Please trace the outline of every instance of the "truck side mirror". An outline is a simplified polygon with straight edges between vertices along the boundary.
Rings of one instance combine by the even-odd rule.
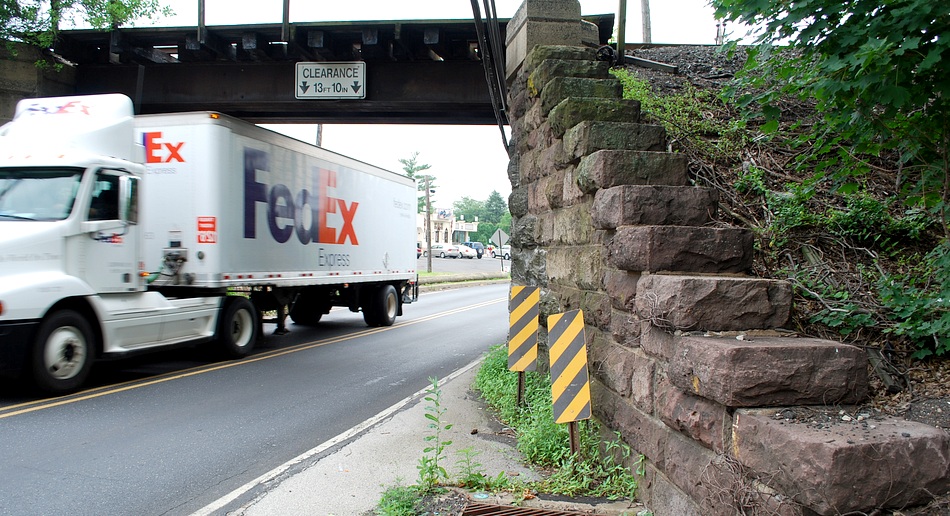
[[[138,199],[139,191],[139,178],[132,176],[121,176],[119,186],[120,199],[119,207],[120,219],[130,224],[138,224],[138,215],[139,203]]]

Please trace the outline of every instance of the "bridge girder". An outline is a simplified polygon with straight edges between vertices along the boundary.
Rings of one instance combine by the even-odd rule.
[[[490,101],[482,66],[479,62],[427,62],[405,63],[377,62],[366,65],[366,100],[296,100],[295,95],[295,62],[224,62],[139,65],[84,65],[77,70],[77,94],[120,92],[132,97],[137,113],[143,114],[203,110],[223,112],[255,123],[411,123],[434,124],[495,124],[496,120]]]

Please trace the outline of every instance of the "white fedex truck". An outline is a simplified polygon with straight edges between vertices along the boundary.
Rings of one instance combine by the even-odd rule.
[[[133,116],[132,102],[122,94],[68,97],[27,99],[18,103],[14,119],[0,129],[0,373],[26,374],[41,388],[52,393],[73,391],[82,385],[94,360],[203,341],[216,341],[226,356],[241,357],[249,353],[260,333],[263,312],[275,312],[278,331],[283,331],[286,314],[297,324],[315,324],[335,305],[361,312],[370,326],[391,326],[405,304],[418,299],[415,255],[416,188],[414,180],[217,113],[210,112]]]

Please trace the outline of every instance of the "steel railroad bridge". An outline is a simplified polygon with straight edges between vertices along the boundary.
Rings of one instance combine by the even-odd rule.
[[[76,94],[123,93],[132,98],[138,114],[204,110],[218,111],[256,123],[409,123],[432,124],[496,124],[479,47],[474,20],[405,20],[401,21],[376,21],[260,24],[250,25],[142,28],[121,28],[110,31],[92,30],[63,30],[54,50],[57,55],[76,66]],[[365,99],[324,100],[297,99],[295,95],[296,62],[330,63],[360,61],[366,62]],[[598,27],[601,44],[605,44],[612,35],[614,14],[584,17]],[[502,40],[509,20],[499,20]]]

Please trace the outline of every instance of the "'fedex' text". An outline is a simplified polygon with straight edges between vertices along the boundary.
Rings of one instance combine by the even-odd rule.
[[[294,193],[286,184],[269,184],[265,179],[270,171],[270,154],[264,151],[246,148],[244,152],[244,179],[245,191],[244,214],[244,238],[256,238],[256,208],[258,203],[266,205],[268,227],[272,237],[279,243],[287,242],[294,233],[303,245],[313,242],[328,244],[343,244],[348,240],[353,245],[359,245],[353,222],[359,204],[330,196],[330,189],[336,189],[336,172],[316,167],[312,169],[310,189],[304,188]],[[327,215],[340,213],[342,220],[340,227],[328,226]]]

